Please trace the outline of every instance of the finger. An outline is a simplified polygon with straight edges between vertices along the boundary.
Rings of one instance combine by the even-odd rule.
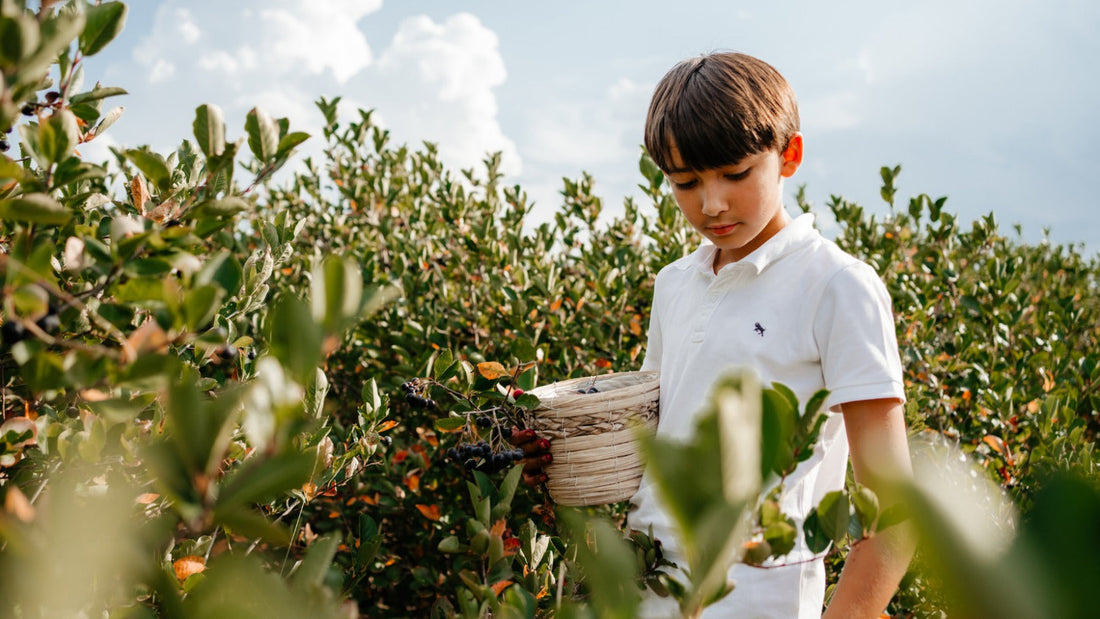
[[[543,438],[538,438],[533,441],[528,442],[521,445],[520,446],[528,456],[537,455],[550,452],[550,440]]]
[[[530,486],[536,486],[546,482],[548,478],[545,473],[531,474],[524,473],[523,478],[524,483]]]
[[[541,471],[543,467],[552,463],[553,461],[553,456],[548,453],[530,457],[524,459],[523,470],[526,473],[531,473],[537,471]]]
[[[521,446],[537,439],[537,435],[533,429],[525,429],[513,428],[508,440],[512,445]]]

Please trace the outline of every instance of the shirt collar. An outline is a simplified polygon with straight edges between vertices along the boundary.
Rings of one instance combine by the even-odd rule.
[[[795,218],[777,233],[749,255],[738,261],[725,265],[721,271],[751,268],[755,274],[761,273],[767,266],[793,251],[816,234],[813,224],[815,216],[811,213],[804,213]],[[714,277],[712,266],[717,249],[709,240],[705,242],[693,252],[683,264],[683,268],[690,268],[708,276]]]

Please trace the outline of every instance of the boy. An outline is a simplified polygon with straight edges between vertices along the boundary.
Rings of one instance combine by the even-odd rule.
[[[781,205],[783,179],[793,175],[802,161],[803,145],[794,93],[781,75],[769,65],[745,54],[719,53],[682,61],[659,82],[652,99],[645,127],[645,148],[666,175],[682,214],[707,241],[693,253],[663,268],[656,279],[644,370],[661,370],[659,436],[687,438],[716,377],[729,366],[748,366],[757,372],[765,386],[776,380],[793,389],[803,404],[819,389],[828,389],[830,413],[813,456],[785,480],[782,510],[800,522],[826,492],[843,487],[849,447],[856,480],[877,491],[882,478],[909,472],[901,371],[888,293],[874,271],[819,235],[809,213],[792,220]],[[728,575],[737,583],[734,592],[706,610],[703,617],[818,617],[825,597],[824,560],[809,551],[801,534],[793,552],[766,569],[736,564]],[[895,528],[852,546],[826,617],[879,617],[903,576],[911,550],[908,540]],[[643,478],[629,527],[644,530],[651,524],[674,562],[680,557],[672,527],[647,479]],[[644,617],[671,617],[679,614],[674,601],[650,596],[643,605]]]

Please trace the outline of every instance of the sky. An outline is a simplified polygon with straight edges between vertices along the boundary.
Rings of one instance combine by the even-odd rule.
[[[457,169],[477,166],[488,152],[502,152],[506,184],[520,184],[536,203],[534,217],[549,218],[559,205],[562,180],[590,172],[608,211],[614,212],[642,180],[637,167],[646,108],[654,85],[678,60],[713,51],[742,51],[766,60],[784,74],[797,93],[806,148],[804,165],[786,187],[786,202],[794,213],[794,191],[801,183],[824,221],[829,196],[841,195],[875,213],[889,212],[879,196],[879,167],[901,165],[898,196],[948,196],[947,209],[958,214],[964,226],[992,211],[1008,235],[1018,223],[1027,242],[1038,242],[1047,229],[1052,242],[1079,245],[1091,256],[1100,251],[1100,223],[1093,180],[1100,172],[1100,125],[1093,115],[1099,104],[1100,4],[1092,0],[927,0],[739,2],[735,0],[511,2],[478,0],[131,0],[126,30],[108,49],[86,61],[86,79],[126,88],[130,94],[110,101],[127,109],[99,146],[147,144],[165,154],[190,135],[195,107],[208,102],[224,109],[230,137],[242,136],[245,115],[254,105],[291,120],[291,128],[319,135],[323,120],[312,101],[342,96],[341,116],[351,120],[357,108],[370,109],[398,143],[436,142],[443,160]],[[320,152],[319,136],[302,146],[306,154]]]

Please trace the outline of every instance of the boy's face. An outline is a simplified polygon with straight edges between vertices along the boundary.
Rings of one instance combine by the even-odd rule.
[[[677,203],[691,225],[719,249],[714,266],[715,272],[726,264],[742,259],[778,232],[791,220],[782,206],[781,180],[794,174],[802,160],[802,136],[796,133],[782,153],[770,150],[750,155],[735,164],[698,171],[685,168],[674,144],[670,154],[674,166],[667,173]]]

